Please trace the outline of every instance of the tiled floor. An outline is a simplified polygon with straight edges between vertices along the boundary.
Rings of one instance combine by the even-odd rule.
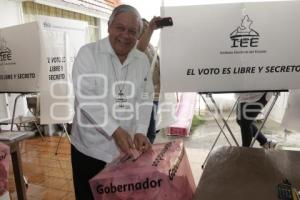
[[[73,190],[72,175],[70,157],[70,145],[67,139],[65,137],[60,144],[58,154],[55,156],[55,151],[58,143],[59,137],[46,137],[43,142],[40,137],[35,137],[35,138],[27,140],[21,143],[22,162],[24,173],[29,183],[28,187],[27,194],[29,200],[68,200],[75,199]],[[17,199],[15,189],[12,168],[10,165],[9,188],[12,199]]]
[[[43,142],[40,137],[27,140],[21,143],[22,161],[24,171],[29,183],[27,194],[29,200],[71,200],[75,199],[74,196],[70,158],[70,145],[67,139],[63,138],[61,145],[60,143],[58,154],[55,156],[55,151],[58,143],[59,137],[46,137]],[[195,182],[198,183],[202,173],[202,169],[201,167],[214,141],[220,130],[214,121],[206,121],[204,124],[198,127],[191,133],[190,137],[183,138],[187,151],[189,159],[194,176]],[[277,124],[269,121],[263,131],[267,134],[267,137],[278,141],[281,149],[293,149],[300,150],[300,145],[297,141],[300,141],[300,134],[290,132],[286,132]],[[13,200],[17,199],[15,189],[12,168],[10,165],[9,191]],[[237,140],[240,141],[239,128],[233,119],[229,124]],[[159,133],[156,139],[156,143],[163,142],[176,138],[176,137],[167,136],[163,133]],[[216,145],[217,146],[230,145],[222,134]],[[232,139],[229,138],[233,145]],[[258,147],[257,143],[255,146]]]

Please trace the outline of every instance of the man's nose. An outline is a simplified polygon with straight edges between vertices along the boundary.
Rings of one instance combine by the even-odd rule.
[[[125,30],[123,33],[124,37],[128,37],[129,38],[130,37],[129,30]]]

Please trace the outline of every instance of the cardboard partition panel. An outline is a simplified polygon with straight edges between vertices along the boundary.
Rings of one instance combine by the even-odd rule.
[[[251,2],[219,4],[167,7],[161,9],[165,17],[172,17],[174,25],[162,28],[161,35],[161,83],[163,92],[221,92],[296,89],[300,89],[300,58],[299,54],[300,50],[300,1],[270,1],[268,2]]]
[[[41,40],[39,32],[39,28],[38,23],[34,22],[5,28],[0,29],[0,92],[35,92],[39,91],[39,84],[40,68],[42,63],[41,56],[41,46],[40,44]]]

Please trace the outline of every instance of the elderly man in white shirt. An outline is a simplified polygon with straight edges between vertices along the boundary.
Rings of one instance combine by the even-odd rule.
[[[73,71],[73,81],[75,93],[75,113],[72,130],[71,151],[74,186],[76,199],[93,199],[88,180],[98,173],[121,152],[130,155],[131,149],[135,148],[140,151],[146,151],[152,146],[146,136],[152,107],[153,93],[153,88],[151,74],[149,71],[149,61],[145,54],[134,48],[141,30],[142,30],[142,22],[138,11],[134,8],[128,5],[120,5],[114,9],[108,23],[109,37],[95,43],[87,44],[81,48],[75,60]]]

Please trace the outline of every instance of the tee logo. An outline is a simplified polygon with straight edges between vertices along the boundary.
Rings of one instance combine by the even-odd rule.
[[[12,54],[11,50],[7,47],[7,43],[4,39],[3,37],[2,39],[0,35],[0,62],[2,62],[11,61],[12,59]]]
[[[232,44],[231,48],[235,48],[240,47],[244,48],[247,47],[258,47],[259,37],[259,33],[253,29],[252,30],[251,26],[253,22],[246,14],[242,20],[241,25],[230,34],[230,37],[232,41]]]

